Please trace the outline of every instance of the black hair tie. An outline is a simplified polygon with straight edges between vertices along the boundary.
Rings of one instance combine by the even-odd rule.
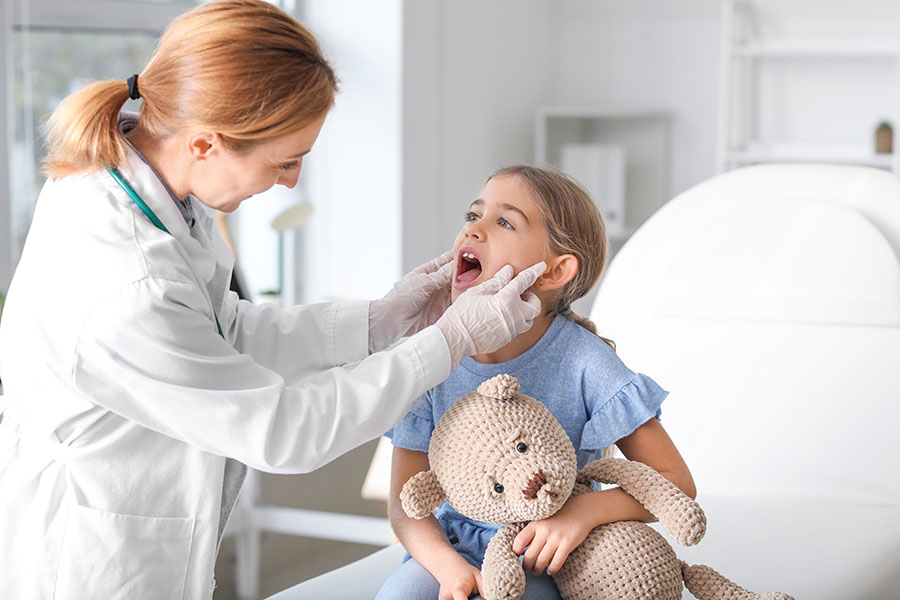
[[[141,97],[138,87],[138,74],[134,74],[127,79],[128,91],[130,99],[135,100],[140,99]]]

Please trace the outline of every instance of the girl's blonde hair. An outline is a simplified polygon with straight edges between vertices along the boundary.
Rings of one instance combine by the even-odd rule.
[[[257,144],[298,131],[331,109],[337,89],[337,79],[313,35],[294,19],[264,0],[214,0],[196,7],[172,21],[162,36],[153,57],[138,78],[138,89],[143,102],[138,126],[153,138],[164,138],[187,126],[202,125],[219,134],[226,147],[239,153]],[[118,115],[130,95],[127,80],[110,80],[91,83],[63,100],[48,122],[49,153],[45,160],[45,173],[54,178],[117,166],[126,159],[125,147],[117,131]]]
[[[571,311],[571,304],[588,293],[599,280],[605,269],[609,254],[609,245],[603,220],[588,192],[569,175],[554,169],[545,169],[524,165],[514,165],[497,170],[488,179],[504,176],[516,176],[522,181],[540,209],[548,235],[550,250],[557,254],[572,254],[578,259],[578,269],[574,278],[560,289],[554,306],[548,311],[552,314],[560,314],[571,319],[601,339],[615,351],[615,344],[612,340],[599,335],[595,324],[590,320]],[[616,446],[612,444],[602,449],[602,458],[616,457]]]
[[[588,192],[569,175],[554,169],[544,169],[526,165],[514,165],[497,170],[488,179],[505,176],[516,176],[523,182],[540,209],[549,238],[550,250],[557,254],[573,254],[578,262],[578,270],[573,279],[560,289],[554,306],[548,311],[552,314],[563,314],[602,339],[615,350],[614,342],[599,335],[594,323],[588,319],[571,312],[571,304],[588,293],[600,278],[606,266],[609,253],[609,245],[603,220]]]

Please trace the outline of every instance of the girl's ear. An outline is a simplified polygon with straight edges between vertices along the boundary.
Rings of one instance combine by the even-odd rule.
[[[411,518],[420,519],[427,517],[441,504],[445,496],[433,472],[430,470],[417,473],[405,483],[400,493],[401,505],[405,513]]]
[[[574,255],[568,254],[564,254],[547,260],[548,267],[544,274],[539,278],[536,286],[538,290],[555,290],[561,288],[574,278],[578,270],[578,260]]]

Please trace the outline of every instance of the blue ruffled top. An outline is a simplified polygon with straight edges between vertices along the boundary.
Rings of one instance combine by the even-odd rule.
[[[646,375],[632,372],[605,342],[566,317],[558,315],[538,342],[524,353],[507,362],[494,364],[479,363],[470,357],[464,358],[446,381],[428,391],[415,402],[410,412],[387,434],[396,446],[427,452],[431,434],[435,424],[454,402],[474,390],[484,381],[496,375],[505,373],[518,378],[521,392],[545,404],[559,421],[570,437],[576,450],[579,468],[601,456],[603,448],[630,434],[651,418],[661,416],[660,406],[668,393]],[[476,566],[480,566],[487,543],[498,527],[469,520],[444,503],[436,514],[454,546]]]

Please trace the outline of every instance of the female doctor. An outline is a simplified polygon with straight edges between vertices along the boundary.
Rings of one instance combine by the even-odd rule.
[[[527,290],[544,267],[541,263],[511,278],[511,266],[449,306],[450,255],[445,255],[405,276],[385,298],[369,303],[332,303],[283,309],[240,302],[228,289],[232,263],[201,205],[227,212],[277,183],[291,188],[333,102],[337,82],[315,39],[301,25],[263,0],[213,0],[179,17],[166,30],[152,59],[139,77],[92,84],[66,99],[51,118],[48,175],[8,297],[0,331],[0,366],[7,406],[0,428],[0,587],[7,598],[99,598],[208,599],[212,597],[214,560],[246,466],[273,473],[307,472],[391,428],[419,395],[443,380],[462,356],[495,350],[529,327],[540,306]],[[128,97],[143,99],[140,116],[119,115]]]

